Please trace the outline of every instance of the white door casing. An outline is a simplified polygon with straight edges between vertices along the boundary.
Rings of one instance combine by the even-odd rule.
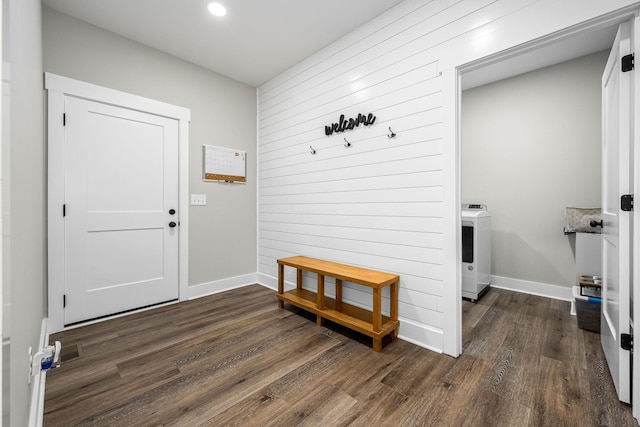
[[[137,308],[178,299],[178,124],[177,120],[71,96],[65,97],[65,325],[76,323]]]
[[[631,266],[632,270],[631,293],[632,306],[631,310],[632,324],[632,334],[640,330],[640,316],[633,314],[640,313],[640,299],[637,297],[640,293],[640,262],[633,262],[633,256]],[[633,120],[632,124],[633,130],[633,164],[632,168],[633,184],[633,190],[640,188],[640,150],[638,141],[640,137],[640,120]],[[633,369],[632,386],[632,400],[631,402],[633,415],[636,420],[640,420],[640,369]],[[633,233],[632,242],[632,254],[640,254],[640,212],[634,208],[632,222]],[[636,71],[632,75],[633,83],[633,110],[632,117],[636,116],[640,102],[640,74]],[[632,22],[632,44],[633,48],[640,46],[640,18],[637,13]],[[632,366],[640,367],[640,352],[636,351],[632,353]]]
[[[76,321],[65,317],[63,306],[66,279],[65,238],[65,218],[62,214],[65,201],[65,163],[72,154],[66,152],[63,118],[66,102],[72,109],[84,105],[100,106],[101,113],[92,117],[105,128],[102,142],[109,138],[108,131],[115,122],[137,128],[147,140],[126,157],[125,162],[134,163],[144,161],[151,138],[167,125],[168,132],[177,133],[178,185],[173,191],[178,193],[176,212],[172,219],[164,207],[160,213],[156,207],[148,209],[149,203],[157,205],[157,191],[151,183],[148,188],[149,193],[140,194],[140,200],[132,200],[134,193],[144,193],[139,190],[144,184],[144,177],[133,184],[126,203],[129,207],[143,212],[125,214],[117,213],[126,209],[106,209],[100,200],[86,196],[88,205],[95,211],[104,211],[99,215],[89,214],[89,208],[82,216],[90,229],[112,230],[134,228],[140,217],[152,218],[152,224],[122,233],[111,231],[100,231],[85,239],[85,243],[90,246],[101,240],[108,243],[107,248],[127,240],[123,236],[127,234],[146,234],[152,239],[129,248],[130,254],[136,253],[144,267],[136,272],[129,271],[133,278],[138,274],[138,280],[129,280],[133,282],[142,282],[155,276],[164,276],[166,271],[159,272],[157,263],[158,255],[140,254],[144,246],[150,250],[153,238],[159,243],[159,234],[163,234],[163,241],[171,237],[171,229],[178,240],[177,254],[167,255],[176,258],[178,263],[178,299],[187,300],[188,272],[188,125],[191,111],[184,108],[59,76],[45,72],[45,87],[48,92],[48,213],[49,325],[52,333],[65,329],[63,325]],[[124,277],[123,271],[109,271],[109,265],[101,261],[103,254],[95,249],[87,263],[90,286],[107,292]],[[101,171],[92,171],[93,175],[87,177],[95,188],[101,188],[105,197],[112,197],[125,187],[125,181],[135,178],[135,173],[116,177],[103,177],[108,168]],[[113,150],[110,154],[99,146],[93,156],[117,156]],[[117,254],[116,261],[122,264],[127,257],[126,252]],[[117,119],[117,112],[128,111],[128,119]],[[150,289],[142,286],[136,292],[143,296]],[[174,230],[167,226],[170,220],[180,224]],[[159,291],[160,298],[167,298],[165,291]],[[69,214],[66,218],[70,218],[73,207],[68,205]],[[69,191],[84,191],[76,188],[72,185]],[[130,225],[122,226],[126,217]],[[169,299],[176,298],[169,294]]]
[[[631,73],[621,71],[621,58],[631,52],[630,23],[621,24],[604,71],[602,79],[602,215],[603,222],[602,235],[602,260],[603,282],[601,331],[601,342],[619,398],[622,402],[630,403],[630,352],[619,347],[621,334],[630,332],[630,236],[631,213],[621,211],[621,195],[630,193],[631,105]]]

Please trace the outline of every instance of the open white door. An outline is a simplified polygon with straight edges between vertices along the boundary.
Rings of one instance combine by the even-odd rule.
[[[638,257],[632,255],[631,262],[631,293],[632,309],[631,313],[632,323],[632,334],[640,330],[640,300],[637,295],[640,295],[640,262],[634,262],[633,259]],[[631,168],[633,179],[632,191],[640,187],[640,147],[638,142],[640,138],[640,121],[633,119],[631,124],[633,131],[632,144],[633,148],[633,162]],[[632,369],[632,412],[636,420],[640,420],[640,369],[637,368],[640,364],[640,352],[634,351],[632,355],[632,367],[636,367],[636,369]],[[634,209],[632,223],[632,254],[640,254],[640,213],[638,209]],[[636,117],[638,107],[640,104],[640,76],[637,71],[634,71],[633,82],[632,102],[634,106],[632,117]],[[632,45],[633,49],[640,45],[640,17],[636,16],[633,21],[633,25],[632,34],[633,34]]]
[[[630,193],[631,181],[630,177],[631,141],[631,106],[632,98],[631,73],[622,71],[622,58],[631,53],[630,23],[623,23],[619,29],[602,77],[602,203],[603,233],[602,246],[603,294],[601,329],[601,342],[620,402],[630,403],[631,391],[631,352],[621,348],[621,334],[630,334],[630,231],[631,213],[621,210],[621,196]]]

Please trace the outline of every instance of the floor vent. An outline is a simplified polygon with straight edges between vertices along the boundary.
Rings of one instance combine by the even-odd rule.
[[[61,351],[61,359],[62,363],[70,361],[79,357],[80,357],[80,353],[79,348],[77,344],[72,344],[74,345],[64,346],[63,344]]]

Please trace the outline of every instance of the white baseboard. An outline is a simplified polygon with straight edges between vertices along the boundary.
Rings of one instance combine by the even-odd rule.
[[[278,281],[277,277],[275,277],[257,272],[257,283],[272,290],[277,291],[278,287]],[[286,292],[287,291],[295,288],[296,286],[295,284],[285,281],[284,287]]]
[[[491,286],[497,288],[519,292],[555,299],[567,301],[573,301],[572,287],[567,287],[537,282],[523,280],[497,276],[491,276]]]
[[[398,331],[398,338],[409,342],[413,344],[438,353],[443,353],[444,342],[443,331],[434,329],[422,324],[418,324],[409,320],[403,318],[399,315],[400,325]]]
[[[252,273],[244,275],[233,277],[205,283],[194,285],[188,287],[188,299],[194,299],[242,287],[258,283],[258,273]]]
[[[31,377],[31,393],[29,405],[29,427],[40,427],[43,425],[44,405],[45,394],[46,372],[41,370],[39,373]],[[39,343],[39,347],[31,350],[34,354],[49,344],[48,319],[44,318],[42,321],[40,338]]]

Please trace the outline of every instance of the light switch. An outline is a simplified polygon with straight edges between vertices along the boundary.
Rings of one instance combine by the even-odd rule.
[[[194,206],[206,206],[207,203],[205,194],[191,194],[191,205]]]

